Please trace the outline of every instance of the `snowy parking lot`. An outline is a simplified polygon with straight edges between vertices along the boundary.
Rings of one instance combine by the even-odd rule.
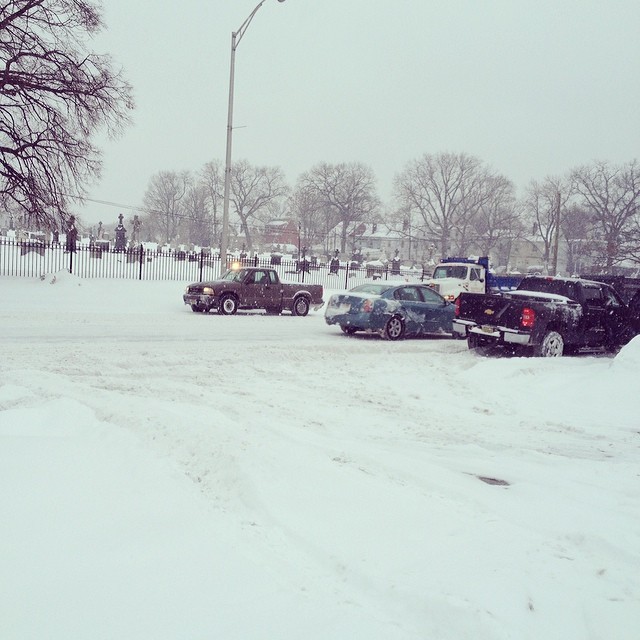
[[[640,336],[614,357],[586,356],[551,359],[479,357],[458,340],[434,338],[388,342],[372,336],[348,336],[325,324],[322,309],[304,318],[246,313],[230,317],[192,313],[181,301],[185,283],[85,280],[62,274],[39,279],[0,278],[0,507],[3,517],[0,551],[0,638],[21,639],[258,639],[637,640],[640,627]]]

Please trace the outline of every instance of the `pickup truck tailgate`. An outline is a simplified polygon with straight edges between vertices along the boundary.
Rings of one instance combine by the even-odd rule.
[[[479,325],[518,327],[520,323],[521,310],[526,303],[522,301],[514,301],[508,295],[504,296],[485,294],[474,294],[466,293],[460,295],[457,317],[461,319],[473,321]]]

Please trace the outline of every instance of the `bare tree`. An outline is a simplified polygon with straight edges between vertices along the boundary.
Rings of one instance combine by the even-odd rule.
[[[164,242],[169,243],[177,239],[179,227],[186,217],[185,204],[185,198],[187,191],[191,184],[190,175],[186,172],[181,173],[162,171],[152,177],[144,197],[144,207],[149,213],[149,222]]]
[[[208,194],[205,188],[202,184],[190,184],[184,198],[184,208],[186,232],[190,242],[202,246],[211,246],[212,242],[213,232],[209,211],[207,207]]]
[[[309,247],[321,244],[328,234],[330,229],[338,222],[336,214],[331,207],[327,206],[317,191],[304,186],[299,181],[288,203],[291,214],[298,220],[304,245]]]
[[[640,205],[640,167],[635,160],[623,165],[613,166],[606,162],[597,162],[591,165],[580,167],[572,171],[571,176],[574,191],[577,195],[580,203],[590,214],[601,239],[601,257],[604,268],[609,272],[616,263],[633,254],[633,245],[629,245],[629,240],[633,238],[633,228],[636,223]]]
[[[640,264],[640,208],[636,208],[636,211],[629,229],[626,235],[627,239],[628,253],[629,259],[638,264]]]
[[[86,41],[103,27],[99,6],[85,0],[5,0],[0,7],[0,163],[0,193],[20,207],[36,226],[52,228],[61,225],[68,218],[68,198],[84,195],[86,183],[100,175],[100,153],[90,139],[104,126],[110,135],[116,134],[127,121],[128,111],[133,108],[130,86],[114,68],[110,57],[86,51]]]
[[[569,201],[571,196],[569,187],[561,178],[553,177],[546,177],[543,182],[531,181],[523,203],[524,215],[531,228],[531,237],[542,242],[543,247],[542,256],[545,267],[549,268],[553,248],[556,238],[556,233],[561,212]]]
[[[587,211],[583,208],[575,204],[571,204],[562,209],[561,222],[561,233],[564,238],[567,250],[567,270],[572,274],[585,273],[585,268],[589,263],[597,245],[593,238],[594,225]]]
[[[241,161],[232,165],[231,180],[231,202],[240,222],[240,228],[245,237],[247,249],[251,249],[253,245],[250,221],[261,213],[268,217],[269,208],[274,201],[287,195],[288,188],[285,183],[283,174],[280,168],[270,167],[256,167],[251,165],[246,161]]]
[[[371,220],[380,205],[375,188],[375,178],[371,169],[360,163],[343,163],[335,165],[323,163],[317,165],[301,176],[298,182],[298,187],[305,190],[310,196],[323,205],[324,212],[330,212],[335,215],[338,224],[342,224],[341,233],[341,251],[345,252],[347,245],[347,238],[349,227],[353,222]]]
[[[472,231],[474,235],[473,243],[478,249],[481,255],[490,255],[494,252],[500,264],[508,264],[511,244],[516,238],[521,237],[523,230],[521,212],[517,205],[513,183],[503,176],[499,175],[491,175],[486,178],[484,185],[485,196],[480,199],[475,215],[471,217]]]
[[[474,216],[487,196],[485,181],[489,175],[479,159],[466,154],[441,153],[434,155],[424,154],[420,159],[410,162],[395,179],[395,194],[402,208],[415,214],[423,227],[423,234],[439,246],[441,255],[447,255],[453,249],[465,253],[468,244],[467,233]]]
[[[209,217],[212,227],[211,233],[212,243],[219,247],[221,240],[222,223],[221,218],[223,206],[224,192],[224,168],[220,161],[215,160],[205,164],[198,177],[198,183],[204,188],[206,196],[206,204],[209,213]]]

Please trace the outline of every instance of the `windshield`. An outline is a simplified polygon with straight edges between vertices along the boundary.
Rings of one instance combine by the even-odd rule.
[[[224,281],[234,281],[239,282],[243,281],[247,273],[246,269],[235,270],[231,269],[224,273],[220,279]]]
[[[445,266],[438,266],[434,271],[432,278],[434,279],[451,278],[462,279],[466,279],[467,271],[467,267],[460,265],[447,265]]]

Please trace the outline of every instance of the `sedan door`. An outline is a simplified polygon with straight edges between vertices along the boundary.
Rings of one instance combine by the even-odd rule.
[[[426,320],[429,309],[429,305],[425,303],[419,287],[415,285],[408,285],[406,286],[398,287],[394,292],[393,296],[395,300],[399,301],[403,310],[403,315],[405,323],[405,330],[407,334],[418,334],[426,332]]]
[[[452,304],[448,302],[441,296],[431,288],[423,285],[418,287],[419,291],[423,298],[425,306],[425,322],[424,320],[425,331],[432,333],[438,333],[442,332],[449,333],[453,331],[452,321],[454,313]]]

